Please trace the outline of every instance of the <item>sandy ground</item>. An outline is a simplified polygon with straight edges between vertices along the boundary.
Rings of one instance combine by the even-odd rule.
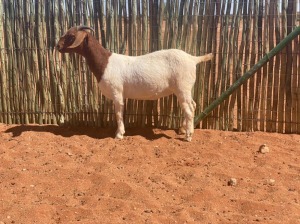
[[[210,130],[196,130],[192,143],[182,141],[182,137],[172,130],[148,129],[128,129],[126,138],[122,141],[113,139],[114,129],[86,128],[72,128],[53,126],[9,126],[1,124],[0,129],[0,224],[15,223],[85,223],[89,224],[102,223],[270,223],[300,223],[300,136],[257,132],[251,133],[226,132]],[[264,154],[258,152],[259,146],[266,143],[271,152]],[[229,178],[236,178],[238,184],[234,186],[228,185]]]

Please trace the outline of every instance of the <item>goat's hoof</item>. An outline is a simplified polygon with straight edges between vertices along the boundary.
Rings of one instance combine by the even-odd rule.
[[[121,139],[119,140],[123,139],[124,135],[123,137],[123,134],[119,133],[117,133],[115,137],[115,139]]]
[[[192,140],[192,136],[186,136],[185,140],[188,142],[191,142]]]
[[[178,131],[178,133],[179,135],[187,133],[186,132],[186,130],[182,127],[180,127]]]

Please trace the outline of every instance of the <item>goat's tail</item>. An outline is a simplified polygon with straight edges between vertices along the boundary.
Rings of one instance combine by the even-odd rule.
[[[213,58],[213,54],[211,53],[208,54],[196,57],[194,57],[194,59],[197,64],[201,62],[205,62],[211,60]]]

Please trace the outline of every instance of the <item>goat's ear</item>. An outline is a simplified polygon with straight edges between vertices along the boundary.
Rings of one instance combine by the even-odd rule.
[[[86,32],[82,31],[78,31],[75,37],[75,39],[72,45],[71,45],[66,48],[75,48],[79,46],[83,41],[85,38],[87,34]]]

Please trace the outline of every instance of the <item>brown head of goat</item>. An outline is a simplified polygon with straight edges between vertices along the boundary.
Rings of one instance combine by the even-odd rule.
[[[56,46],[56,49],[61,53],[77,53],[81,55],[86,58],[87,63],[90,69],[97,79],[99,83],[103,74],[108,63],[109,58],[112,53],[102,47],[95,37],[91,35],[87,30],[94,30],[87,26],[78,26],[71,28],[61,37]]]

